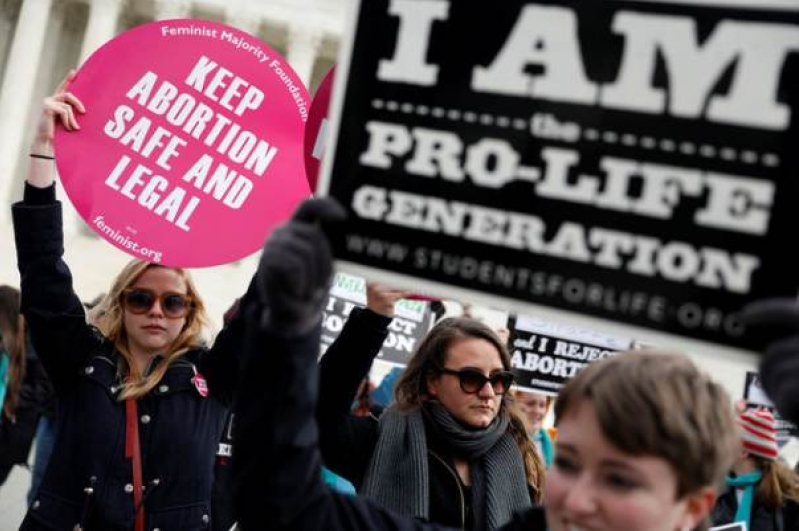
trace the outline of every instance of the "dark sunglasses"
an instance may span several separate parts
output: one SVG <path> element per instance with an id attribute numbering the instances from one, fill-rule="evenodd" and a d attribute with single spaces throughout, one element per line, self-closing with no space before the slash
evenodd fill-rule
<path id="1" fill-rule="evenodd" d="M 508 391 L 514 380 L 514 374 L 509 371 L 499 371 L 487 377 L 479 370 L 472 368 L 467 368 L 456 370 L 440 367 L 438 372 L 455 376 L 459 379 L 459 383 L 462 391 L 468 394 L 477 394 L 485 385 L 489 381 L 495 394 L 502 395 Z"/>
<path id="2" fill-rule="evenodd" d="M 143 288 L 130 288 L 123 291 L 122 301 L 125 308 L 132 313 L 137 314 L 143 314 L 148 312 L 154 305 L 158 301 L 163 312 L 167 318 L 178 319 L 186 316 L 189 311 L 193 306 L 191 299 L 186 295 L 175 292 L 166 292 L 161 294 L 157 294 L 151 290 Z"/>

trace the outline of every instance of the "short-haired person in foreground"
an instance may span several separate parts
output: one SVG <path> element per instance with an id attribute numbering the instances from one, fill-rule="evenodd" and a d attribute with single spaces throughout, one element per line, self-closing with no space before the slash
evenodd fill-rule
<path id="1" fill-rule="evenodd" d="M 731 404 L 724 391 L 682 356 L 656 353 L 626 353 L 590 365 L 566 385 L 555 407 L 559 426 L 555 463 L 545 484 L 545 510 L 534 508 L 516 514 L 503 530 L 554 531 L 684 531 L 705 530 L 720 482 L 733 462 L 738 438 Z M 245 368 L 236 402 L 236 439 L 239 443 L 233 459 L 239 524 L 244 531 L 268 530 L 315 531 L 398 531 L 445 529 L 437 525 L 396 515 L 364 499 L 332 493 L 322 482 L 317 428 L 314 414 L 317 400 L 317 362 L 321 312 L 326 301 L 332 268 L 330 248 L 320 226 L 341 216 L 341 209 L 329 199 L 315 199 L 302 205 L 292 221 L 276 231 L 266 243 L 257 275 L 260 302 L 246 309 Z"/>

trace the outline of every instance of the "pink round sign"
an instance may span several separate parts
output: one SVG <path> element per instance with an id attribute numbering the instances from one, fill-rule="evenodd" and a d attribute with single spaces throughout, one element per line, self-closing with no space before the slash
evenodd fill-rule
<path id="1" fill-rule="evenodd" d="M 81 129 L 75 132 L 56 131 L 57 168 L 68 196 L 86 223 L 103 238 L 136 258 L 172 266 L 203 267 L 228 263 L 258 251 L 272 228 L 289 217 L 299 202 L 311 194 L 303 166 L 303 136 L 310 98 L 301 80 L 280 55 L 251 35 L 223 24 L 196 20 L 170 20 L 146 24 L 123 33 L 95 52 L 84 64 L 69 89 L 86 105 L 86 113 L 78 116 Z"/>
<path id="2" fill-rule="evenodd" d="M 317 89 L 312 102 L 306 127 L 304 141 L 304 151 L 305 169 L 310 188 L 313 192 L 316 188 L 321 161 L 325 151 L 329 134 L 327 130 L 328 117 L 335 70 L 335 65 L 325 76 Z"/>

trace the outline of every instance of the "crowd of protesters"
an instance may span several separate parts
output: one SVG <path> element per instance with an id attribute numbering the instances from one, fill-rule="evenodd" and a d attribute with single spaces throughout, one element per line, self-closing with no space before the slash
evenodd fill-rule
<path id="1" fill-rule="evenodd" d="M 500 528 L 507 530 L 706 530 L 711 525 L 719 487 L 725 479 L 744 475 L 736 463 L 753 456 L 746 431 L 739 428 L 753 414 L 746 412 L 737 420 L 727 394 L 682 355 L 659 352 L 626 352 L 588 366 L 565 386 L 555 403 L 558 431 L 552 468 L 545 475 L 542 503 L 514 513 Z M 314 345 L 318 342 L 319 328 L 288 328 L 270 318 L 292 292 L 290 277 L 310 294 L 322 291 L 328 280 L 317 272 L 330 270 L 330 252 L 318 223 L 335 216 L 335 205 L 320 201 L 303 206 L 295 219 L 266 244 L 258 274 L 267 288 L 249 310 L 248 336 L 244 345 L 244 369 L 236 405 L 238 450 L 234 462 L 236 511 L 243 529 L 342 530 L 404 530 L 445 529 L 430 515 L 403 514 L 362 488 L 359 497 L 344 496 L 327 489 L 320 477 L 320 466 L 326 459 L 324 417 L 329 359 L 317 365 Z M 461 359 L 457 348 L 445 347 L 443 360 L 421 356 L 425 339 L 408 365 L 420 364 L 413 388 L 422 401 L 436 401 L 437 386 L 445 375 L 459 378 L 464 373 L 441 371 Z M 424 474 L 424 460 L 414 459 L 414 431 L 403 427 L 399 432 L 401 449 L 387 448 L 398 462 L 393 480 L 401 485 L 407 474 Z M 325 300 L 310 295 L 303 301 L 291 296 L 291 308 L 299 322 L 309 323 L 311 314 L 320 318 Z M 794 492 L 785 487 L 776 526 L 762 529 L 795 529 L 791 508 Z M 482 390 L 490 396 L 495 392 L 491 366 L 480 366 Z M 762 310 L 750 316 L 756 324 L 781 319 L 786 312 L 763 316 Z M 405 491 L 388 495 L 409 504 L 419 497 L 419 493 Z M 275 386 L 257 386 L 258 377 L 267 371 L 275 377 Z M 765 359 L 785 365 L 785 346 Z M 433 501 L 432 487 L 418 480 L 414 487 Z M 776 434 L 773 424 L 759 432 L 776 446 Z M 427 337 L 438 336 L 451 325 L 444 319 Z M 363 451 L 380 451 L 353 445 L 350 459 L 358 459 Z M 488 528 L 489 522 L 472 519 L 468 528 Z M 355 438 L 359 434 L 345 421 L 343 430 Z M 466 382 L 461 397 L 464 401 L 473 389 Z M 399 405 L 403 391 L 399 385 L 395 397 Z M 748 515 L 736 515 L 733 520 L 747 522 Z M 304 250 L 292 259 L 296 246 Z M 371 472 L 361 469 L 361 480 Z M 315 282 L 320 290 L 306 289 Z M 415 412 L 406 413 L 406 423 Z M 468 335 L 460 343 L 473 341 Z"/>
<path id="2" fill-rule="evenodd" d="M 742 521 L 753 531 L 799 530 L 799 478 L 779 460 L 774 416 L 766 410 L 735 412 L 725 392 L 683 355 L 664 352 L 625 352 L 587 366 L 556 397 L 514 390 L 506 337 L 472 317 L 441 318 L 424 338 L 393 385 L 393 400 L 380 407 L 352 406 L 388 333 L 396 302 L 410 293 L 369 282 L 366 308 L 354 308 L 339 336 L 318 363 L 321 319 L 334 269 L 325 229 L 345 215 L 332 199 L 310 199 L 267 239 L 255 277 L 211 345 L 202 337 L 208 315 L 189 271 L 134 260 L 122 269 L 89 319 L 74 289 L 64 253 L 60 203 L 56 201 L 52 162 L 55 124 L 76 131 L 84 105 L 67 90 L 72 73 L 45 102 L 35 135 L 22 201 L 12 207 L 22 290 L 0 285 L 0 484 L 14 465 L 25 463 L 42 417 L 53 423 L 50 451 L 33 469 L 43 475 L 34 487 L 22 530 L 160 531 L 228 528 L 235 519 L 242 530 L 495 530 L 706 531 L 710 526 Z M 763 339 L 762 380 L 783 416 L 799 421 L 799 309 L 794 301 L 769 301 L 753 306 L 744 316 Z M 323 467 L 352 484 L 351 494 L 338 493 L 323 481 Z M 544 421 L 554 403 L 557 430 L 544 428 Z"/>

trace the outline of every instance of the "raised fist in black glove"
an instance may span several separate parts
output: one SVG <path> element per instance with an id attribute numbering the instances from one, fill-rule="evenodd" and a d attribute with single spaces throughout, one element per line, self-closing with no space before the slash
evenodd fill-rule
<path id="1" fill-rule="evenodd" d="M 335 200 L 327 198 L 305 200 L 297 210 L 292 219 L 275 230 L 266 241 L 256 275 L 256 281 L 259 295 L 264 306 L 263 325 L 271 331 L 284 336 L 295 336 L 307 333 L 318 323 L 323 309 L 328 299 L 330 282 L 333 271 L 331 249 L 327 238 L 322 229 L 323 225 L 342 220 L 345 216 L 344 210 Z"/>
<path id="2" fill-rule="evenodd" d="M 751 340 L 762 347 L 763 357 L 760 364 L 760 372 L 761 382 L 765 391 L 774 402 L 777 409 L 782 416 L 795 423 L 799 423 L 799 300 L 785 298 L 774 298 L 755 302 L 746 306 L 742 314 L 742 319 L 747 327 L 747 334 Z"/>

